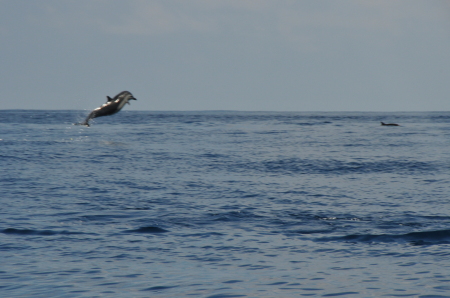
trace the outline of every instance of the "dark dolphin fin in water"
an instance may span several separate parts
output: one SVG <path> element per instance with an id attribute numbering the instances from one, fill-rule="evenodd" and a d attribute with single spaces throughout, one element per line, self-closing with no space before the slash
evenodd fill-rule
<path id="1" fill-rule="evenodd" d="M 125 104 L 129 104 L 129 100 L 138 100 L 128 91 L 122 91 L 113 98 L 107 96 L 107 102 L 101 106 L 93 110 L 87 117 L 84 122 L 78 124 L 81 125 L 90 126 L 89 123 L 90 120 L 97 117 L 106 116 L 114 114 L 118 112 L 122 109 Z"/>

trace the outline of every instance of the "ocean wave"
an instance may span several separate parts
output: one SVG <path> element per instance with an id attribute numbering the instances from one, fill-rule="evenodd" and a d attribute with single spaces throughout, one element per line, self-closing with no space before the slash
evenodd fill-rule
<path id="1" fill-rule="evenodd" d="M 330 173 L 337 174 L 366 173 L 412 173 L 436 171 L 439 169 L 438 166 L 430 162 L 426 162 L 413 160 L 392 160 L 370 161 L 350 161 L 350 162 L 338 160 L 315 160 L 295 158 L 290 158 L 286 159 L 282 159 L 265 161 L 248 166 L 260 171 L 269 172 L 275 172 L 289 174 L 326 174 Z"/>

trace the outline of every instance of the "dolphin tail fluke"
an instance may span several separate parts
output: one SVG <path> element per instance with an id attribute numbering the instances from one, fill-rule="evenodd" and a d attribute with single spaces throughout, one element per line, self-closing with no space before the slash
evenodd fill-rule
<path id="1" fill-rule="evenodd" d="M 82 122 L 84 123 L 75 123 L 72 125 L 80 125 L 90 127 L 90 124 L 86 122 Z"/>
<path id="2" fill-rule="evenodd" d="M 76 125 L 83 125 L 88 127 L 90 126 L 89 121 L 93 118 L 95 118 L 95 113 L 94 111 L 90 113 L 82 123 L 76 123 Z"/>
<path id="3" fill-rule="evenodd" d="M 74 123 L 74 125 L 80 125 L 90 127 L 90 124 L 86 121 L 85 121 L 81 123 Z"/>
<path id="4" fill-rule="evenodd" d="M 91 113 L 82 123 L 79 124 L 82 125 L 89 127 L 90 126 L 89 121 L 93 118 L 95 117 L 91 117 Z"/>

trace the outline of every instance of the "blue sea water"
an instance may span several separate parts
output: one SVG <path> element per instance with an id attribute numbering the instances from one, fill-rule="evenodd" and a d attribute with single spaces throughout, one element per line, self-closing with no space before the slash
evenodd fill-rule
<path id="1" fill-rule="evenodd" d="M 450 113 L 296 113 L 211 111 L 207 112 L 148 112 L 124 111 L 112 116 L 93 119 L 91 127 L 72 125 L 83 120 L 87 111 L 52 111 L 2 110 L 0 116 L 0 297 L 206 297 L 210 298 L 257 297 L 450 297 Z M 380 121 L 400 123 L 399 127 L 380 127 Z"/>

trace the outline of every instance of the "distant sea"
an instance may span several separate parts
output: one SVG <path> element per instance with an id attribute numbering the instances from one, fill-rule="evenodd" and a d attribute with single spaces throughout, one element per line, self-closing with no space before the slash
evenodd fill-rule
<path id="1" fill-rule="evenodd" d="M 450 112 L 396 113 L 342 112 L 338 113 L 205 111 L 201 112 L 141 112 L 124 110 L 115 115 L 93 119 L 90 127 L 72 125 L 83 120 L 89 111 L 0 110 L 0 297 L 203 297 L 207 298 L 258 297 L 450 297 Z M 379 121 L 399 123 L 398 127 L 382 127 Z"/>

